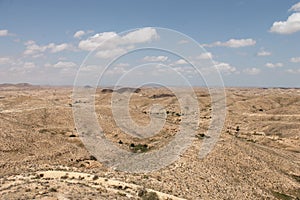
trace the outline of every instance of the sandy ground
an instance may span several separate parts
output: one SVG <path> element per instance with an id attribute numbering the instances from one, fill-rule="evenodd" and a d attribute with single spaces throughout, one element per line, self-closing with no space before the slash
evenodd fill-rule
<path id="1" fill-rule="evenodd" d="M 72 109 L 75 104 L 72 100 L 72 88 L 62 87 L 12 86 L 0 86 L 0 199 L 7 199 L 190 199 L 300 199 L 300 89 L 272 88 L 268 89 L 252 88 L 226 88 L 226 94 L 227 110 L 226 121 L 219 139 L 212 152 L 202 160 L 197 157 L 211 117 L 211 105 L 210 98 L 206 90 L 201 88 L 195 88 L 199 100 L 201 125 L 198 129 L 192 144 L 177 161 L 162 169 L 148 173 L 128 173 L 115 170 L 98 161 L 88 152 L 78 136 L 73 117 Z M 132 96 L 130 103 L 130 113 L 133 119 L 140 125 L 147 125 L 149 121 L 149 110 L 153 104 L 162 104 L 169 113 L 166 123 L 160 133 L 149 138 L 142 139 L 127 135 L 119 129 L 113 119 L 111 108 L 111 92 L 98 89 L 96 95 L 96 109 L 99 122 L 105 133 L 106 138 L 114 142 L 116 146 L 127 151 L 134 151 L 130 144 L 146 144 L 150 151 L 154 151 L 166 145 L 177 134 L 181 119 L 179 103 L 171 91 L 161 88 L 143 88 Z"/>

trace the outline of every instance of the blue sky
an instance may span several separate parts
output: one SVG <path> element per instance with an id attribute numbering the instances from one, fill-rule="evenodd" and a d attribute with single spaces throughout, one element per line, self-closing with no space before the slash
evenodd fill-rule
<path id="1" fill-rule="evenodd" d="M 198 50 L 189 52 L 189 59 L 202 58 L 201 64 L 206 63 L 205 59 L 211 58 L 221 73 L 226 86 L 290 87 L 300 87 L 300 5 L 299 0 L 236 0 L 218 1 L 214 0 L 182 1 L 175 0 L 169 1 L 135 1 L 29 1 L 0 1 L 0 82 L 27 82 L 35 84 L 72 85 L 81 64 L 85 72 L 90 71 L 90 75 L 85 75 L 86 82 L 90 80 L 89 76 L 94 76 L 101 72 L 102 65 L 108 60 L 137 48 L 153 42 L 162 45 L 168 37 L 161 36 L 168 33 L 154 27 L 173 29 L 188 36 L 202 45 L 206 49 L 194 56 Z M 176 84 L 176 77 L 156 66 L 163 65 L 185 76 L 191 76 L 192 72 L 188 63 L 179 62 L 183 58 L 159 51 L 143 51 L 136 54 L 132 53 L 122 58 L 107 70 L 103 80 L 104 84 L 115 84 L 108 81 L 119 78 L 137 66 L 151 63 L 147 69 L 142 67 L 138 75 L 152 77 L 154 82 L 159 79 L 154 74 L 161 73 L 170 84 Z M 83 63 L 84 59 L 90 60 L 92 56 L 86 57 L 91 49 L 100 42 L 111 37 L 120 38 L 113 41 L 113 45 L 104 45 L 99 51 L 97 59 L 101 60 L 94 63 Z M 132 31 L 141 34 L 145 40 L 140 41 L 136 38 L 126 42 L 126 47 L 116 43 L 124 42 L 129 32 L 120 33 L 138 28 L 145 28 Z M 190 82 L 194 85 L 203 84 L 194 77 Z M 177 44 L 183 49 L 184 44 Z M 175 38 L 169 40 L 176 43 Z"/>

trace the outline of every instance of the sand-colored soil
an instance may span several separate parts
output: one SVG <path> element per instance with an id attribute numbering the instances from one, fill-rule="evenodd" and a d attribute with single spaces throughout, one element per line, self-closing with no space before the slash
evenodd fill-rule
<path id="1" fill-rule="evenodd" d="M 213 150 L 203 159 L 198 159 L 198 153 L 207 129 L 211 119 L 210 98 L 206 89 L 196 88 L 196 92 L 199 99 L 200 111 L 200 126 L 197 130 L 194 141 L 185 153 L 174 163 L 160 170 L 144 174 L 117 171 L 97 161 L 86 149 L 79 137 L 74 123 L 72 109 L 76 103 L 71 101 L 72 88 L 62 87 L 35 87 L 28 85 L 14 86 L 0 86 L 0 199 L 185 199 L 300 199 L 300 89 L 226 88 L 226 101 L 227 107 L 226 120 L 220 137 Z M 141 139 L 130 136 L 121 131 L 113 120 L 111 108 L 111 91 L 102 92 L 99 88 L 96 94 L 96 110 L 99 122 L 105 133 L 106 138 L 114 142 L 116 146 L 127 151 L 134 151 L 130 144 L 147 144 L 148 151 L 154 151 L 166 145 L 177 133 L 181 120 L 179 103 L 171 91 L 161 88 L 143 88 L 132 96 L 130 103 L 130 114 L 137 124 L 146 126 L 149 122 L 149 110 L 153 104 L 162 104 L 169 113 L 166 122 L 160 133 L 149 138 Z"/>

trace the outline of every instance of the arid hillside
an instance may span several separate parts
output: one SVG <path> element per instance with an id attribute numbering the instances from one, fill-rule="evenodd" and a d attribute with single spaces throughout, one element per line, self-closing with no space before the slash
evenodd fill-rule
<path id="1" fill-rule="evenodd" d="M 128 199 L 271 199 L 300 199 L 300 89 L 270 88 L 226 88 L 226 120 L 220 138 L 212 151 L 203 159 L 198 159 L 198 153 L 204 139 L 209 136 L 206 132 L 211 119 L 211 102 L 208 90 L 201 88 L 195 88 L 200 107 L 200 123 L 191 145 L 176 162 L 162 169 L 148 173 L 128 173 L 115 170 L 98 161 L 96 157 L 86 150 L 75 127 L 72 108 L 81 102 L 72 102 L 72 87 L 41 87 L 24 84 L 22 85 L 1 85 L 0 93 L 0 199 Z M 142 88 L 134 91 L 130 88 L 114 91 L 110 89 L 98 88 L 95 97 L 97 117 L 106 137 L 121 149 L 138 154 L 155 151 L 167 144 L 177 133 L 183 116 L 175 95 L 169 90 L 162 88 Z M 129 105 L 131 117 L 138 124 L 142 126 L 148 125 L 151 105 L 158 104 L 164 106 L 166 111 L 166 122 L 159 133 L 148 138 L 140 139 L 127 134 L 118 127 L 113 118 L 111 107 L 111 98 L 114 92 L 133 92 Z"/>

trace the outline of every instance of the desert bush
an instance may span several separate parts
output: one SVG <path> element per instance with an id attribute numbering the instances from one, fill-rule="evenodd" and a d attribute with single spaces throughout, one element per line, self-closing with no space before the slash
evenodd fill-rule
<path id="1" fill-rule="evenodd" d="M 130 143 L 130 147 L 131 151 L 133 151 L 135 153 L 142 153 L 148 151 L 149 149 L 147 144 L 138 144 L 136 145 L 132 143 L 131 145 Z"/>
<path id="2" fill-rule="evenodd" d="M 141 197 L 142 200 L 159 200 L 159 198 L 157 194 L 158 193 L 152 192 L 148 192 L 147 190 L 143 189 L 142 189 L 138 192 L 138 196 Z"/>
<path id="3" fill-rule="evenodd" d="M 99 179 L 99 176 L 98 175 L 94 175 L 93 180 L 95 180 Z"/>

